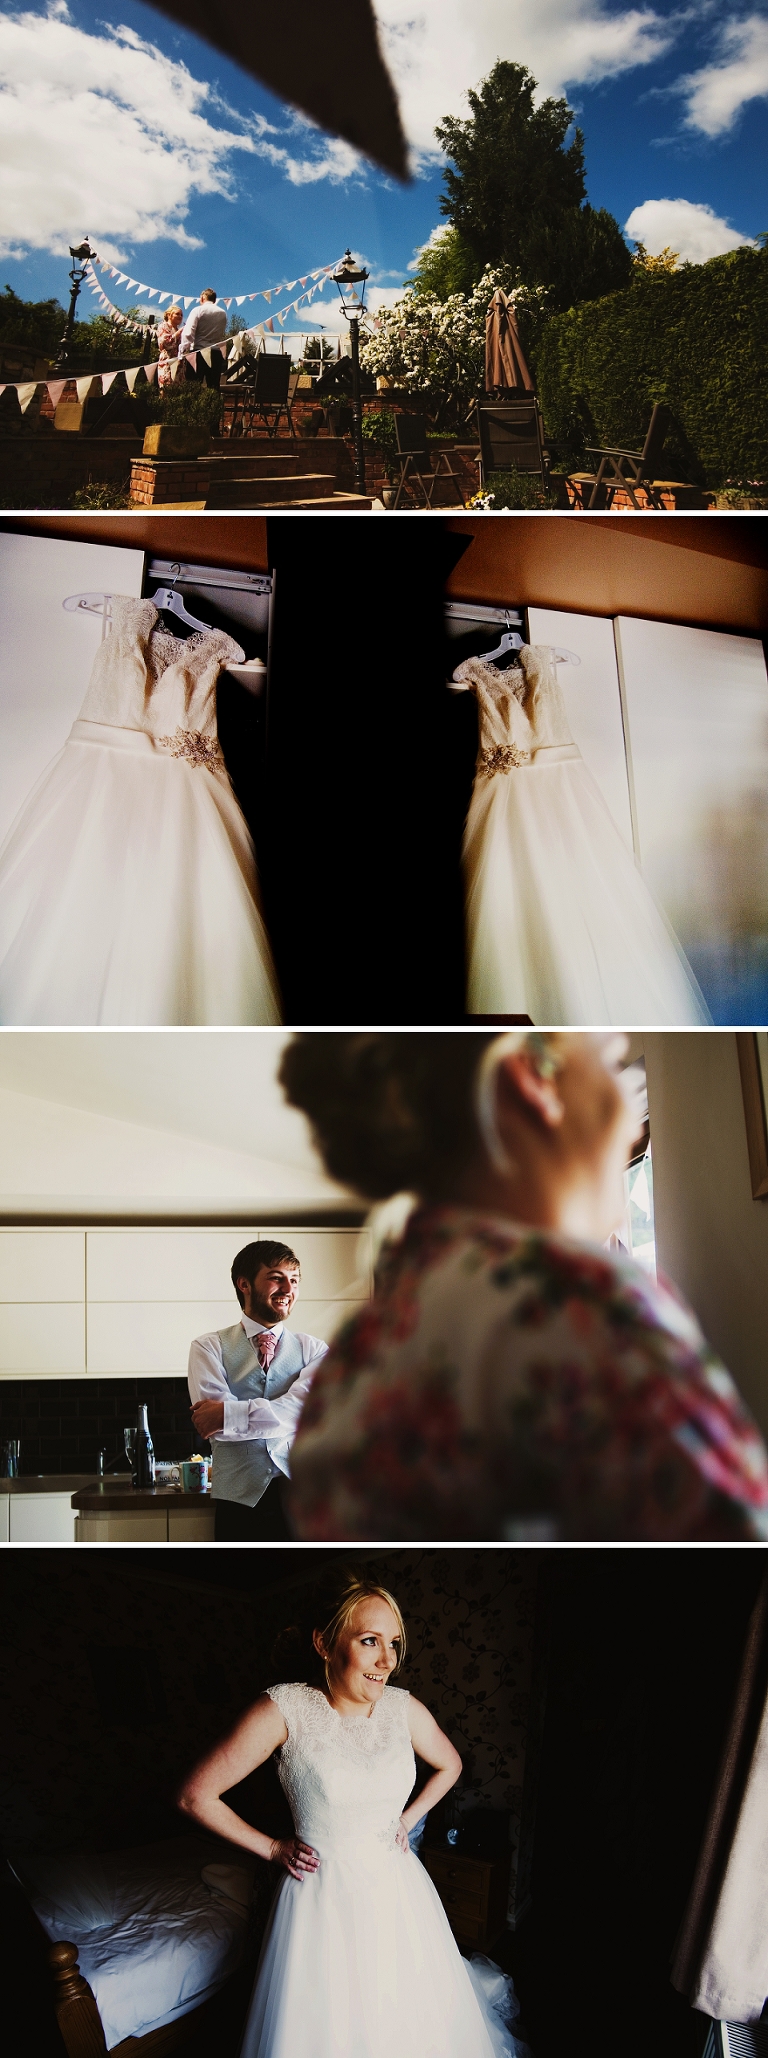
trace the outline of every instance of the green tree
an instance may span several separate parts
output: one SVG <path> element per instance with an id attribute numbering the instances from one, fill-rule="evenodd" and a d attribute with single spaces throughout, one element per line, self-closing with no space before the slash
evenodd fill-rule
<path id="1" fill-rule="evenodd" d="M 553 305 L 564 308 L 623 287 L 632 277 L 632 260 L 618 224 L 606 209 L 593 210 L 586 199 L 583 133 L 577 128 L 567 141 L 574 114 L 565 99 L 548 99 L 534 106 L 536 81 L 525 66 L 501 60 L 469 98 L 470 118 L 446 117 L 435 133 L 451 163 L 445 172 L 441 209 L 476 264 L 476 276 L 487 266 L 507 266 L 516 278 L 552 288 Z"/>
<path id="2" fill-rule="evenodd" d="M 53 298 L 35 303 L 22 300 L 7 283 L 0 297 L 0 343 L 24 344 L 38 351 L 42 358 L 55 354 L 64 328 L 65 312 L 59 302 Z"/>
<path id="3" fill-rule="evenodd" d="M 476 253 L 452 224 L 446 224 L 433 241 L 424 246 L 420 253 L 417 267 L 412 279 L 407 282 L 416 293 L 427 299 L 446 300 L 456 293 L 470 294 L 482 274 L 483 265 Z"/>

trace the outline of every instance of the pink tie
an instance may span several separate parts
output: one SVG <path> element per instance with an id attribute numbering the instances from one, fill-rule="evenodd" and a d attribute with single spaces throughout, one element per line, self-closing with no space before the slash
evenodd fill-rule
<path id="1" fill-rule="evenodd" d="M 277 1347 L 279 1339 L 269 1329 L 259 1332 L 255 1339 L 256 1350 L 263 1368 L 267 1373 Z"/>

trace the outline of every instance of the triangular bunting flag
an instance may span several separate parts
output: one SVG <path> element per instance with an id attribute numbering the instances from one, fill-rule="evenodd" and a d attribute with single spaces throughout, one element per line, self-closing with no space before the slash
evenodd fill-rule
<path id="1" fill-rule="evenodd" d="M 107 394 L 118 375 L 117 371 L 102 374 L 102 390 L 104 395 Z"/>
<path id="2" fill-rule="evenodd" d="M 87 375 L 76 379 L 77 400 L 83 405 L 89 394 L 93 380 L 93 375 Z"/>
<path id="3" fill-rule="evenodd" d="M 158 289 L 147 289 L 148 293 L 148 298 L 151 299 L 157 297 Z"/>
<path id="4" fill-rule="evenodd" d="M 19 406 L 22 413 L 25 413 L 33 398 L 37 390 L 37 382 L 33 381 L 17 385 L 17 391 Z"/>
<path id="5" fill-rule="evenodd" d="M 222 304 L 228 308 L 232 305 L 232 297 L 223 300 L 220 304 Z"/>
<path id="6" fill-rule="evenodd" d="M 138 282 L 134 279 L 130 278 L 127 278 L 126 281 L 129 290 L 133 290 L 137 286 Z"/>
<path id="7" fill-rule="evenodd" d="M 243 304 L 246 297 L 254 297 L 250 296 L 240 295 L 242 296 L 235 296 L 236 305 L 239 307 Z"/>
<path id="8" fill-rule="evenodd" d="M 127 283 L 128 275 L 119 272 L 116 276 L 116 283 L 119 285 Z"/>
<path id="9" fill-rule="evenodd" d="M 126 383 L 129 391 L 133 394 L 140 370 L 143 368 L 138 366 L 125 371 Z"/>
<path id="10" fill-rule="evenodd" d="M 271 318 L 266 321 L 265 327 L 270 333 L 274 333 L 274 322 Z"/>
<path id="11" fill-rule="evenodd" d="M 268 290 L 264 290 L 263 295 L 268 304 L 270 304 L 272 295 L 272 289 Z"/>
<path id="12" fill-rule="evenodd" d="M 204 347 L 199 351 L 198 355 L 202 357 L 210 370 L 212 363 L 212 351 L 210 346 L 208 347 Z"/>
<path id="13" fill-rule="evenodd" d="M 183 306 L 187 309 L 195 305 L 195 300 L 194 296 L 188 296 L 184 298 Z"/>
<path id="14" fill-rule="evenodd" d="M 135 290 L 139 293 L 143 293 L 148 290 L 145 283 L 138 283 Z"/>
<path id="15" fill-rule="evenodd" d="M 143 366 L 147 383 L 152 383 L 156 377 L 158 369 L 157 361 Z"/>
<path id="16" fill-rule="evenodd" d="M 303 288 L 307 285 L 308 274 L 303 277 L 301 277 L 299 282 Z"/>
<path id="17" fill-rule="evenodd" d="M 58 380 L 47 382 L 47 388 L 53 408 L 56 408 L 60 400 L 66 384 L 66 379 Z"/>

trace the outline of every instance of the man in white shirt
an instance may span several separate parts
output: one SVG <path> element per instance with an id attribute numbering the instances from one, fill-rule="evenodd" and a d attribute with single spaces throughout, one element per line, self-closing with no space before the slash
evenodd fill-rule
<path id="1" fill-rule="evenodd" d="M 198 1438 L 211 1441 L 213 1452 L 212 1494 L 216 1507 L 215 1541 L 281 1541 L 293 1538 L 282 1506 L 281 1481 L 289 1475 L 289 1451 L 317 1364 L 328 1348 L 323 1340 L 284 1328 L 300 1289 L 300 1265 L 295 1253 L 282 1243 L 262 1239 L 243 1248 L 233 1262 L 231 1275 L 242 1313 L 236 1326 L 197 1338 L 191 1344 L 188 1375 L 193 1421 Z"/>
<path id="2" fill-rule="evenodd" d="M 206 288 L 201 293 L 199 302 L 189 313 L 182 332 L 179 354 L 197 351 L 223 341 L 227 325 L 227 313 L 225 308 L 216 305 L 216 292 L 211 288 Z M 212 360 L 210 369 L 203 364 L 199 369 L 209 385 L 219 386 L 224 360 L 218 353 Z"/>

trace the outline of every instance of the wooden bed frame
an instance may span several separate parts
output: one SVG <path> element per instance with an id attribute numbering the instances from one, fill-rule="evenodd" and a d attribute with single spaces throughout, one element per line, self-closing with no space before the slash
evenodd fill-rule
<path id="1" fill-rule="evenodd" d="M 51 1945 L 46 1937 L 47 1960 L 53 1979 L 54 2006 L 57 2023 L 69 2058 L 107 2058 L 107 2046 L 95 1996 L 79 1969 L 77 1946 L 64 1942 Z M 223 1998 L 229 1996 L 232 1980 L 238 1977 L 237 1971 L 216 1993 L 187 2014 L 140 2037 L 130 2037 L 113 2046 L 108 2058 L 151 2058 L 161 2058 L 181 2050 L 190 2043 L 204 2024 L 215 2033 L 217 2016 L 221 2013 Z"/>

